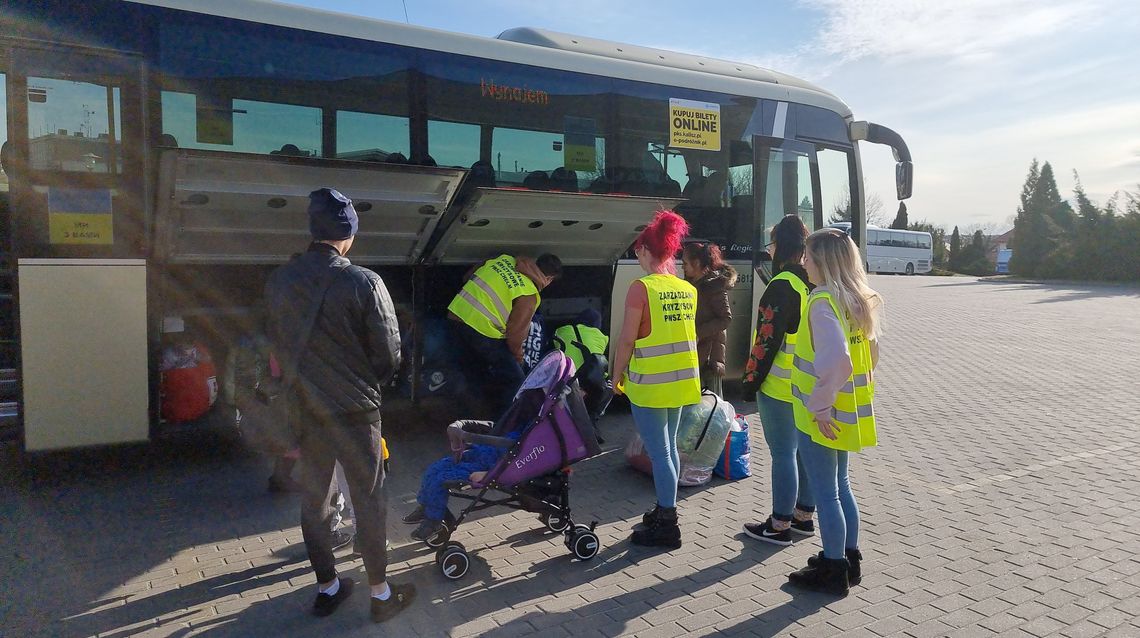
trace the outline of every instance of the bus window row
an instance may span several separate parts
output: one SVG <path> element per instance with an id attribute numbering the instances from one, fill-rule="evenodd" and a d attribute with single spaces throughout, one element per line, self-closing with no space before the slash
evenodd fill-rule
<path id="1" fill-rule="evenodd" d="M 867 229 L 867 242 L 869 246 L 877 246 L 930 249 L 932 245 L 930 234 L 881 230 L 877 229 Z"/>

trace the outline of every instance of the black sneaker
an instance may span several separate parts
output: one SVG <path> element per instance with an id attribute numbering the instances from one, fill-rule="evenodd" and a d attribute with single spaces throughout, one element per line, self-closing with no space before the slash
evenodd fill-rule
<path id="1" fill-rule="evenodd" d="M 340 549 L 353 542 L 355 535 L 351 532 L 343 530 L 337 530 L 332 533 L 332 550 L 335 551 Z"/>
<path id="2" fill-rule="evenodd" d="M 788 546 L 792 544 L 791 534 L 788 528 L 779 532 L 773 528 L 771 524 L 770 518 L 761 523 L 748 523 L 743 526 L 744 533 L 753 538 L 762 541 L 782 546 Z"/>
<path id="3" fill-rule="evenodd" d="M 423 504 L 416 507 L 413 511 L 402 518 L 402 522 L 406 524 L 418 524 L 423 522 L 425 515 Z"/>
<path id="4" fill-rule="evenodd" d="M 320 617 L 325 617 L 331 615 L 342 602 L 350 596 L 355 582 L 349 578 L 338 578 L 339 582 L 339 590 L 333 595 L 318 593 L 314 602 L 312 610 L 312 615 Z"/>
<path id="5" fill-rule="evenodd" d="M 799 521 L 792 519 L 790 530 L 794 533 L 806 536 L 815 536 L 815 526 L 813 520 L 809 519 L 804 521 Z"/>
<path id="6" fill-rule="evenodd" d="M 370 596 L 371 616 L 372 621 L 378 623 L 386 621 L 393 617 L 406 607 L 414 600 L 416 593 L 415 587 L 412 583 L 396 585 L 389 582 L 389 587 L 391 591 L 390 596 L 386 601 Z"/>

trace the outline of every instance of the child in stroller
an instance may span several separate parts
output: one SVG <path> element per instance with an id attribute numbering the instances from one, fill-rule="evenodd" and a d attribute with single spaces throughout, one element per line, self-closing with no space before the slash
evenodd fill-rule
<path id="1" fill-rule="evenodd" d="M 412 536 L 437 549 L 437 562 L 447 579 L 457 579 L 465 575 L 471 562 L 463 545 L 449 539 L 469 513 L 498 505 L 538 513 L 543 524 L 552 531 L 565 534 L 565 544 L 578 559 L 587 560 L 596 555 L 599 545 L 594 525 L 573 524 L 569 502 L 569 465 L 601 453 L 591 421 L 574 378 L 574 364 L 562 353 L 557 351 L 547 354 L 525 379 L 508 409 L 497 422 L 457 421 L 447 428 L 454 455 L 435 462 L 425 473 L 417 499 L 420 506 L 402 520 L 409 524 L 420 523 Z M 457 517 L 452 515 L 446 504 L 449 496 L 472 501 Z M 488 495 L 492 490 L 504 496 Z"/>

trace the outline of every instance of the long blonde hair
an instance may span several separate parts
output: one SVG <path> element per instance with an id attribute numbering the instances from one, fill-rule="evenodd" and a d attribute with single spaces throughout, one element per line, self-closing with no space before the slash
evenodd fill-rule
<path id="1" fill-rule="evenodd" d="M 882 296 L 870 287 L 860 254 L 854 242 L 843 231 L 832 228 L 825 228 L 810 234 L 806 240 L 805 257 L 812 260 L 823 281 L 814 283 L 827 286 L 846 317 L 841 317 L 863 332 L 868 339 L 877 339 L 880 326 L 880 314 L 883 303 Z"/>

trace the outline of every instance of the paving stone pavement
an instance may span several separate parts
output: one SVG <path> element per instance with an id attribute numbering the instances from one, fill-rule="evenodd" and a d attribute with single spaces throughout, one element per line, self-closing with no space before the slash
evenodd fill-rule
<path id="1" fill-rule="evenodd" d="M 882 445 L 853 459 L 852 479 L 863 516 L 864 580 L 845 600 L 798 592 L 786 586 L 786 576 L 820 548 L 816 537 L 787 548 L 760 545 L 740 533 L 741 523 L 762 518 L 770 507 L 768 455 L 755 428 L 751 479 L 683 489 L 680 507 L 685 546 L 671 553 L 630 547 L 627 531 L 653 499 L 651 480 L 627 468 L 620 452 L 632 425 L 627 411 L 606 416 L 606 453 L 574 467 L 572 502 L 579 518 L 598 521 L 603 548 L 593 562 L 573 562 L 559 538 L 543 532 L 532 514 L 494 510 L 463 525 L 456 535 L 475 556 L 471 572 L 459 583 L 445 581 L 428 551 L 409 539 L 398 517 L 407 511 L 422 468 L 446 449 L 438 414 L 385 422 L 396 461 L 390 481 L 391 580 L 416 582 L 420 595 L 413 607 L 382 627 L 369 623 L 363 588 L 331 618 L 316 619 L 306 614 L 315 590 L 300 538 L 296 497 L 265 494 L 268 463 L 224 439 L 192 435 L 142 449 L 24 460 L 7 448 L 0 460 L 0 633 L 4 636 L 365 636 L 672 636 L 677 635 L 830 636 L 1140 636 L 1140 404 L 1139 289 L 950 278 L 873 276 L 888 305 L 876 404 Z M 361 561 L 341 552 L 340 570 L 364 583 Z"/>

